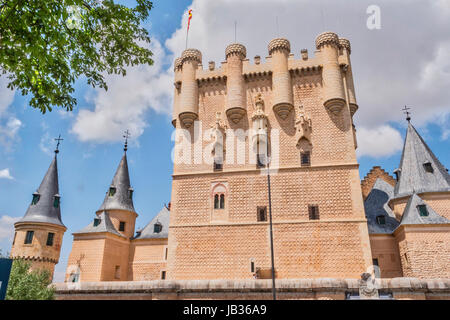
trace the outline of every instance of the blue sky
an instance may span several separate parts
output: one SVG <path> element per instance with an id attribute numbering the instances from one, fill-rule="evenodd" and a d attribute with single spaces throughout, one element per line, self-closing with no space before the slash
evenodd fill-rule
<path id="1" fill-rule="evenodd" d="M 56 111 L 44 114 L 27 106 L 29 97 L 22 97 L 18 91 L 13 97 L 0 80 L 0 248 L 5 252 L 10 251 L 13 219 L 23 216 L 52 159 L 55 145 L 54 138 L 61 134 L 63 138 L 58 159 L 62 215 L 64 224 L 68 227 L 64 238 L 60 262 L 57 267 L 56 279 L 61 279 L 72 244 L 72 232 L 79 230 L 90 222 L 101 203 L 123 153 L 122 131 L 129 128 L 132 134 L 128 154 L 131 182 L 135 191 L 134 204 L 139 216 L 135 227 L 143 227 L 171 198 L 172 153 L 171 96 L 173 89 L 172 68 L 173 59 L 184 49 L 186 17 L 186 10 L 192 6 L 194 11 L 189 45 L 200 49 L 204 55 L 203 66 L 210 60 L 222 61 L 226 45 L 233 41 L 234 21 L 238 21 L 238 40 L 246 45 L 250 59 L 256 54 L 265 57 L 267 44 L 276 33 L 268 21 L 279 19 L 279 33 L 289 39 L 298 58 L 301 47 L 308 48 L 311 55 L 314 51 L 314 39 L 321 31 L 332 30 L 349 38 L 352 43 L 352 63 L 359 109 L 355 118 L 358 135 L 360 171 L 361 178 L 376 164 L 391 173 L 399 164 L 406 124 L 401 109 L 405 104 L 413 106 L 413 124 L 446 168 L 450 163 L 450 96 L 448 88 L 450 84 L 450 6 L 444 1 L 411 1 L 412 6 L 403 7 L 402 2 L 379 1 L 382 15 L 382 29 L 369 31 L 365 25 L 367 17 L 366 9 L 370 3 L 366 1 L 322 1 L 283 0 L 277 1 L 197 0 L 191 1 L 165 0 L 155 2 L 146 26 L 149 30 L 155 55 L 155 65 L 148 69 L 140 69 L 124 78 L 110 78 L 113 84 L 107 93 L 89 88 L 81 78 L 77 83 L 75 95 L 79 106 L 71 113 Z M 422 17 L 413 26 L 407 20 L 415 15 Z M 418 36 L 422 41 L 412 41 Z"/>

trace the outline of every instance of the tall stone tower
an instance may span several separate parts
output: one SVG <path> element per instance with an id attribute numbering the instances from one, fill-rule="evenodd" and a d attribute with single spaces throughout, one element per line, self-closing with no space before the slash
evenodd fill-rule
<path id="1" fill-rule="evenodd" d="M 91 223 L 80 231 L 73 233 L 74 239 L 71 253 L 70 253 L 66 275 L 66 281 L 74 282 L 83 281 L 113 281 L 120 280 L 124 281 L 128 279 L 130 241 L 134 234 L 136 219 L 138 215 L 135 211 L 133 203 L 133 190 L 130 183 L 126 152 L 127 148 L 125 144 L 124 153 L 113 179 L 106 193 L 103 203 L 97 211 L 95 217 Z"/>
<path id="2" fill-rule="evenodd" d="M 36 192 L 34 192 L 31 203 L 22 219 L 15 223 L 15 232 L 14 239 L 11 251 L 11 256 L 14 260 L 20 258 L 31 262 L 31 269 L 43 269 L 48 270 L 53 278 L 54 268 L 59 260 L 61 247 L 64 233 L 66 229 L 61 219 L 60 200 L 58 180 L 57 158 L 58 150 L 55 150 L 55 155 L 45 176 Z"/>
<path id="3" fill-rule="evenodd" d="M 265 278 L 270 276 L 271 261 L 269 225 L 269 206 L 267 170 L 267 159 L 271 170 L 271 200 L 276 278 L 315 278 L 319 277 L 358 278 L 373 263 L 361 192 L 358 165 L 355 152 L 356 144 L 355 131 L 352 118 L 357 109 L 350 59 L 350 42 L 329 31 L 317 36 L 315 57 L 310 58 L 306 50 L 302 50 L 300 59 L 295 58 L 288 40 L 280 38 L 270 41 L 265 64 L 257 55 L 253 64 L 247 59 L 245 46 L 237 43 L 229 45 L 225 51 L 225 60 L 218 69 L 212 61 L 207 69 L 203 69 L 201 51 L 187 48 L 175 62 L 175 92 L 172 122 L 177 130 L 168 247 L 167 279 L 232 279 Z"/>

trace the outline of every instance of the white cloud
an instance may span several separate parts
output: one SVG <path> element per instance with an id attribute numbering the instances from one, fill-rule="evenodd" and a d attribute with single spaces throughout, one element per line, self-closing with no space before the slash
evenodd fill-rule
<path id="1" fill-rule="evenodd" d="M 12 146 L 13 142 L 17 141 L 19 137 L 18 138 L 18 133 L 19 129 L 23 126 L 22 122 L 18 119 L 14 117 L 9 117 L 5 124 L 2 124 L 2 120 L 0 117 L 0 146 L 4 146 L 4 150 L 10 150 Z"/>
<path id="2" fill-rule="evenodd" d="M 403 145 L 403 140 L 399 132 L 393 128 L 387 125 L 383 125 L 372 129 L 367 129 L 361 126 L 357 131 L 357 141 L 358 145 L 357 154 L 358 157 L 367 156 L 378 158 L 390 156 L 401 150 Z"/>
<path id="3" fill-rule="evenodd" d="M 352 64 L 359 109 L 355 116 L 355 125 L 373 131 L 391 121 L 405 121 L 401 109 L 405 104 L 413 107 L 413 123 L 418 127 L 437 120 L 437 116 L 449 111 L 450 91 L 449 54 L 450 50 L 449 39 L 450 31 L 448 20 L 450 8 L 447 0 L 404 0 L 400 1 L 380 0 L 376 3 L 381 9 L 381 30 L 369 30 L 366 25 L 367 16 L 366 9 L 373 2 L 368 0 L 324 0 L 312 2 L 305 0 L 192 0 L 193 15 L 189 36 L 189 47 L 197 48 L 202 52 L 204 69 L 210 60 L 216 61 L 216 65 L 225 60 L 225 47 L 234 41 L 234 22 L 237 21 L 237 42 L 243 43 L 247 49 L 247 57 L 251 59 L 256 55 L 267 56 L 267 46 L 270 40 L 276 37 L 285 37 L 290 40 L 292 53 L 299 59 L 301 49 L 307 48 L 313 57 L 315 47 L 314 43 L 317 35 L 331 29 L 352 42 Z M 148 123 L 147 111 L 151 109 L 164 113 L 170 113 L 173 90 L 172 66 L 166 69 L 162 67 L 164 61 L 170 61 L 179 56 L 185 47 L 188 7 L 180 19 L 178 28 L 164 44 L 166 51 L 154 40 L 152 49 L 155 53 L 155 66 L 134 68 L 125 78 L 116 76 L 108 78 L 110 86 L 108 92 L 97 91 L 93 99 L 95 110 L 80 110 L 71 131 L 82 141 L 108 142 L 121 139 L 123 129 L 129 128 L 135 138 L 141 135 Z"/>
<path id="4" fill-rule="evenodd" d="M 138 66 L 127 69 L 127 75 L 123 77 L 119 75 L 107 76 L 108 92 L 101 89 L 97 90 L 92 98 L 95 107 L 93 111 L 84 109 L 79 112 L 71 131 L 82 141 L 108 142 L 122 140 L 123 131 L 129 129 L 132 139 L 140 136 L 147 125 L 146 112 L 151 109 L 159 113 L 170 113 L 173 87 L 173 80 L 169 72 L 162 69 L 166 57 L 159 41 L 153 40 L 150 48 L 153 53 L 154 66 Z"/>
<path id="5" fill-rule="evenodd" d="M 11 241 L 13 240 L 14 232 L 14 223 L 18 221 L 21 217 L 11 217 L 7 215 L 4 215 L 0 216 L 0 240 L 6 240 Z"/>
<path id="6" fill-rule="evenodd" d="M 11 176 L 9 169 L 10 168 L 6 168 L 1 170 L 0 171 L 0 179 L 7 179 L 11 180 L 15 179 Z"/>
<path id="7" fill-rule="evenodd" d="M 12 102 L 14 98 L 15 91 L 11 90 L 7 88 L 7 85 L 9 81 L 6 76 L 8 75 L 0 74 L 0 116 L 5 112 Z"/>

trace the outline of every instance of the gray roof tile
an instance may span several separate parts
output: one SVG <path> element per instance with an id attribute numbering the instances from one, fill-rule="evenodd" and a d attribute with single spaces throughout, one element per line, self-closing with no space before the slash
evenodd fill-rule
<path id="1" fill-rule="evenodd" d="M 30 204 L 24 216 L 19 222 L 29 222 L 48 223 L 56 225 L 64 226 L 61 217 L 60 204 L 55 209 L 54 204 L 55 196 L 59 197 L 58 171 L 57 166 L 57 157 L 55 153 L 54 158 L 50 165 L 48 170 L 35 194 L 39 194 L 39 201 L 35 204 Z"/>
<path id="2" fill-rule="evenodd" d="M 109 216 L 109 212 L 103 211 L 105 212 L 100 213 L 89 225 L 82 229 L 78 231 L 73 233 L 74 234 L 91 233 L 96 233 L 107 232 L 115 234 L 119 236 L 124 237 L 124 236 L 117 231 L 114 226 Z M 100 219 L 99 225 L 95 226 L 94 226 L 95 219 Z"/>
<path id="3" fill-rule="evenodd" d="M 364 206 L 368 225 L 369 233 L 372 234 L 391 234 L 397 227 L 399 223 L 391 209 L 387 204 L 387 203 L 394 193 L 394 187 L 393 187 L 382 179 L 378 178 L 375 182 L 371 191 L 364 202 Z M 380 224 L 376 221 L 378 216 L 385 216 L 385 224 Z"/>
<path id="4" fill-rule="evenodd" d="M 169 221 L 170 215 L 170 211 L 164 206 L 161 211 L 145 226 L 142 230 L 138 231 L 136 237 L 133 239 L 141 239 L 162 238 L 168 238 Z M 162 226 L 161 232 L 154 232 L 154 226 L 157 222 Z"/>
<path id="5" fill-rule="evenodd" d="M 115 187 L 117 192 L 112 196 L 109 195 L 109 188 L 101 206 L 96 212 L 107 210 L 114 210 L 112 209 L 125 210 L 135 212 L 132 198 L 130 198 L 129 194 L 129 190 L 132 190 L 130 183 L 126 151 L 121 160 L 113 179 L 110 187 Z"/>
<path id="6" fill-rule="evenodd" d="M 410 195 L 416 193 L 442 191 L 450 191 L 450 176 L 444 167 L 430 149 L 425 142 L 412 125 L 409 122 L 400 165 L 400 178 L 396 185 L 394 192 L 394 198 Z M 430 163 L 434 172 L 428 172 L 423 168 L 426 162 Z"/>
<path id="7" fill-rule="evenodd" d="M 399 225 L 405 225 L 428 224 L 441 224 L 450 223 L 450 221 L 444 217 L 441 216 L 437 213 L 416 194 L 413 194 L 408 201 L 403 213 L 402 218 Z M 419 211 L 417 207 L 419 205 L 425 205 L 428 212 L 428 216 L 420 216 Z"/>

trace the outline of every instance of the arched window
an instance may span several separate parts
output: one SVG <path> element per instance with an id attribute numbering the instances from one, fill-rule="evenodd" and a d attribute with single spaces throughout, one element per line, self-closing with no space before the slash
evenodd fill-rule
<path id="1" fill-rule="evenodd" d="M 222 194 L 220 196 L 220 209 L 224 209 L 225 205 L 225 196 L 226 195 Z"/>
<path id="2" fill-rule="evenodd" d="M 219 194 L 215 194 L 214 197 L 214 209 L 219 209 Z"/>

